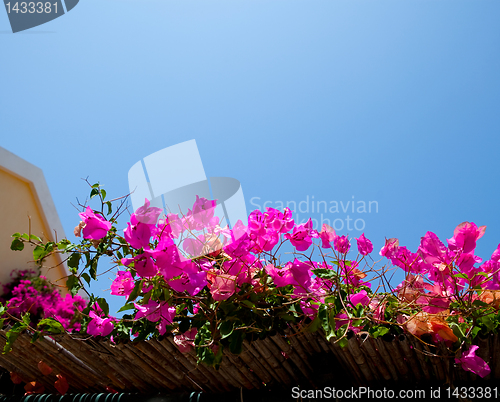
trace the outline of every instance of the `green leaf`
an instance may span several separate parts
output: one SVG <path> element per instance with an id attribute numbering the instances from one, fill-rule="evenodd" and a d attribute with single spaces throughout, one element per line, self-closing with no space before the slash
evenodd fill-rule
<path id="1" fill-rule="evenodd" d="M 100 186 L 100 184 L 99 183 L 95 183 L 95 184 L 90 187 L 93 189 L 101 187 Z"/>
<path id="2" fill-rule="evenodd" d="M 103 189 L 100 190 L 103 201 L 104 200 L 106 196 L 106 191 Z"/>
<path id="3" fill-rule="evenodd" d="M 481 328 L 477 326 L 475 327 L 471 330 L 470 334 L 472 338 L 475 338 L 480 331 L 481 329 Z"/>
<path id="4" fill-rule="evenodd" d="M 31 321 L 30 317 L 30 313 L 26 313 L 22 315 L 22 321 L 28 326 L 29 326 Z"/>
<path id="5" fill-rule="evenodd" d="M 490 306 L 486 303 L 480 300 L 474 300 L 472 304 L 473 305 L 477 307 L 487 307 Z"/>
<path id="6" fill-rule="evenodd" d="M 6 339 L 6 343 L 4 347 L 3 352 L 4 354 L 7 353 L 12 350 L 13 343 L 14 343 L 19 336 L 27 327 L 28 326 L 24 323 L 18 322 L 5 334 Z"/>
<path id="7" fill-rule="evenodd" d="M 348 341 L 346 337 L 342 338 L 336 343 L 342 348 L 343 348 L 347 346 L 348 345 Z"/>
<path id="8" fill-rule="evenodd" d="M 196 350 L 197 356 L 199 360 L 199 361 L 211 366 L 214 362 L 215 360 L 215 356 L 213 352 L 210 348 L 206 347 L 200 347 L 196 348 Z"/>
<path id="9" fill-rule="evenodd" d="M 73 296 L 77 294 L 78 290 L 82 289 L 78 278 L 74 275 L 70 275 L 67 280 L 66 282 L 66 286 L 70 292 Z"/>
<path id="10" fill-rule="evenodd" d="M 120 312 L 128 310 L 134 309 L 135 307 L 133 303 L 128 303 L 126 304 L 119 309 L 118 312 Z"/>
<path id="11" fill-rule="evenodd" d="M 30 343 L 33 343 L 37 341 L 41 334 L 41 332 L 39 331 L 35 331 L 31 339 Z"/>
<path id="12" fill-rule="evenodd" d="M 248 307 L 252 309 L 255 308 L 255 304 L 253 303 L 248 300 L 243 300 L 241 303 Z"/>
<path id="13" fill-rule="evenodd" d="M 237 355 L 241 353 L 242 351 L 242 347 L 243 341 L 245 337 L 245 332 L 241 330 L 239 330 L 233 332 L 230 338 L 230 342 L 229 346 L 230 352 Z"/>
<path id="14" fill-rule="evenodd" d="M 229 336 L 233 333 L 234 327 L 234 321 L 223 321 L 219 326 L 219 331 L 221 335 L 222 340 L 223 339 Z"/>
<path id="15" fill-rule="evenodd" d="M 287 321 L 295 321 L 295 317 L 293 315 L 289 314 L 280 314 L 279 317 L 284 320 Z"/>
<path id="16" fill-rule="evenodd" d="M 143 281 L 141 280 L 142 281 L 137 281 L 134 287 L 134 288 L 128 298 L 127 301 L 128 302 L 134 301 L 138 296 L 140 293 L 142 289 Z"/>
<path id="17" fill-rule="evenodd" d="M 107 317 L 109 314 L 109 306 L 107 302 L 104 298 L 99 298 L 98 297 L 97 302 L 99 306 Z"/>
<path id="18" fill-rule="evenodd" d="M 224 347 L 223 345 L 219 343 L 219 347 L 217 352 L 214 358 L 213 365 L 216 368 L 214 369 L 218 369 L 220 366 L 222 359 L 223 355 L 223 351 Z"/>
<path id="19" fill-rule="evenodd" d="M 3 323 L 4 325 L 5 318 L 1 318 L 3 319 L 0 319 L 0 329 L 4 328 L 3 327 Z"/>
<path id="20" fill-rule="evenodd" d="M 11 250 L 20 251 L 22 251 L 24 248 L 24 243 L 20 240 L 17 238 L 13 240 L 11 244 Z"/>
<path id="21" fill-rule="evenodd" d="M 35 261 L 37 261 L 41 259 L 47 255 L 47 253 L 44 247 L 37 245 L 33 251 L 33 257 Z"/>
<path id="22" fill-rule="evenodd" d="M 388 328 L 384 326 L 378 326 L 371 328 L 369 332 L 372 337 L 375 338 L 382 336 L 390 332 L 389 328 Z"/>
<path id="23" fill-rule="evenodd" d="M 494 315 L 490 314 L 479 318 L 477 321 L 485 326 L 488 332 L 492 331 L 495 329 L 496 325 L 494 321 L 492 320 L 493 316 Z"/>
<path id="24" fill-rule="evenodd" d="M 461 340 L 465 338 L 465 335 L 461 328 L 457 323 L 453 322 L 452 321 L 449 325 L 453 332 L 455 336 Z"/>
<path id="25" fill-rule="evenodd" d="M 112 203 L 109 201 L 108 200 L 105 204 L 107 205 L 108 209 L 107 215 L 110 215 L 112 212 Z"/>
<path id="26" fill-rule="evenodd" d="M 45 318 L 47 319 L 43 319 L 38 323 L 37 327 L 44 331 L 54 334 L 57 334 L 65 332 L 64 328 L 61 323 L 56 320 L 52 318 Z"/>
<path id="27" fill-rule="evenodd" d="M 43 241 L 37 236 L 32 234 L 29 236 L 29 240 L 32 240 L 37 241 L 41 243 Z"/>
<path id="28" fill-rule="evenodd" d="M 57 248 L 60 250 L 65 250 L 70 246 L 73 244 L 68 240 L 66 239 L 63 239 L 57 243 Z"/>
<path id="29" fill-rule="evenodd" d="M 98 258 L 99 258 L 97 254 L 95 257 L 90 260 L 89 273 L 92 279 L 97 280 L 97 272 Z"/>
<path id="30" fill-rule="evenodd" d="M 147 304 L 151 298 L 153 291 L 153 289 L 152 289 L 146 293 L 143 297 L 142 302 L 143 304 Z"/>
<path id="31" fill-rule="evenodd" d="M 87 283 L 90 287 L 90 282 L 91 280 L 90 276 L 86 273 L 82 273 L 81 276 Z"/>
<path id="32" fill-rule="evenodd" d="M 311 271 L 318 277 L 324 279 L 334 279 L 338 276 L 336 272 L 334 270 L 328 269 L 315 269 Z"/>
<path id="33" fill-rule="evenodd" d="M 19 232 L 15 232 L 17 233 L 14 233 L 11 237 L 17 238 L 21 237 L 21 234 Z"/>
<path id="34" fill-rule="evenodd" d="M 90 199 L 91 199 L 97 195 L 99 194 L 99 189 L 97 188 L 93 188 L 90 193 Z"/>
<path id="35" fill-rule="evenodd" d="M 307 331 L 310 332 L 316 332 L 320 327 L 322 322 L 318 316 L 317 315 L 307 328 Z"/>

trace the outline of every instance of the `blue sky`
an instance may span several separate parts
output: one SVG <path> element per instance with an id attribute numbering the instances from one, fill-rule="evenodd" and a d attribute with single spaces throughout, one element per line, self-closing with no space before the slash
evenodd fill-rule
<path id="1" fill-rule="evenodd" d="M 103 183 L 110 196 L 128 193 L 127 172 L 134 163 L 157 150 L 195 138 L 208 176 L 232 176 L 241 182 L 249 210 L 266 201 L 327 201 L 377 201 L 378 213 L 331 213 L 328 219 L 363 219 L 365 233 L 379 251 L 386 237 L 399 237 L 401 244 L 415 250 L 426 231 L 433 231 L 443 240 L 452 236 L 454 227 L 465 220 L 489 226 L 478 244 L 477 254 L 487 259 L 500 241 L 500 203 L 498 150 L 500 142 L 500 3 L 496 0 L 299 0 L 82 0 L 72 11 L 58 19 L 24 32 L 11 34 L 6 12 L 0 12 L 1 85 L 0 94 L 0 145 L 43 169 L 68 238 L 79 219 L 71 204 L 89 194 L 82 177 Z M 351 229 L 348 234 L 357 238 L 362 232 Z"/>

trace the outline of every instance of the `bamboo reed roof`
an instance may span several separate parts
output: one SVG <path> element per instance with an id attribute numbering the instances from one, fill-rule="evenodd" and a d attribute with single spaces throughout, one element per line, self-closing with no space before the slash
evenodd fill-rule
<path id="1" fill-rule="evenodd" d="M 219 370 L 196 363 L 194 352 L 181 354 L 170 335 L 162 339 L 116 344 L 92 338 L 79 339 L 67 334 L 44 338 L 30 344 L 30 334 L 23 333 L 14 344 L 12 352 L 0 355 L 0 366 L 7 370 L 17 372 L 25 382 L 37 380 L 45 386 L 45 392 L 55 392 L 54 383 L 56 374 L 64 374 L 70 386 L 69 392 L 137 392 L 142 393 L 192 391 L 202 391 L 210 393 L 220 393 L 240 389 L 261 389 L 267 387 L 290 387 L 300 385 L 314 388 L 319 387 L 325 368 L 316 366 L 318 356 L 328 360 L 330 370 L 344 374 L 336 386 L 363 386 L 386 384 L 423 383 L 436 380 L 444 382 L 450 378 L 463 382 L 476 381 L 476 375 L 454 366 L 453 356 L 446 358 L 431 356 L 440 353 L 414 338 L 403 335 L 389 339 L 374 338 L 361 334 L 351 336 L 346 347 L 342 348 L 332 340 L 328 342 L 322 333 L 302 332 L 290 329 L 286 335 L 276 335 L 252 342 L 244 341 L 242 353 L 237 356 L 225 351 L 223 362 Z M 486 379 L 500 379 L 500 340 L 496 334 L 480 340 L 478 354 L 491 366 L 491 373 Z M 42 376 L 36 365 L 41 359 L 54 370 L 50 376 Z M 0 330 L 0 348 L 5 344 L 5 330 Z"/>

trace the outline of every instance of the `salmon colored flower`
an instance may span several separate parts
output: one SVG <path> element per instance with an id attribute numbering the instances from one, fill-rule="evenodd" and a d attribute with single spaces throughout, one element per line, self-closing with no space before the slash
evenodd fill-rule
<path id="1" fill-rule="evenodd" d="M 69 386 L 67 381 L 65 377 L 59 374 L 56 375 L 57 379 L 54 384 L 54 385 L 57 390 L 61 395 L 65 395 L 69 389 Z"/>
<path id="2" fill-rule="evenodd" d="M 52 373 L 52 368 L 48 366 L 45 362 L 41 361 L 38 364 L 38 368 L 43 375 L 48 375 Z"/>

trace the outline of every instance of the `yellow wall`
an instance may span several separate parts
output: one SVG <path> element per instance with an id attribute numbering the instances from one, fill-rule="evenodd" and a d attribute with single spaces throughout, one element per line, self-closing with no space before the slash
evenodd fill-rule
<path id="1" fill-rule="evenodd" d="M 11 235 L 16 232 L 28 233 L 30 225 L 28 216 L 31 216 L 31 233 L 36 235 L 44 241 L 55 240 L 54 234 L 51 228 L 46 227 L 38 200 L 35 191 L 30 183 L 0 168 L 0 282 L 4 284 L 10 281 L 10 274 L 13 269 L 20 269 L 35 268 L 32 255 L 33 247 L 25 243 L 25 249 L 21 251 L 13 251 L 9 248 L 12 241 Z M 59 280 L 67 275 L 62 265 L 57 266 L 61 261 L 60 257 L 52 256 L 45 261 L 42 274 L 48 277 L 51 282 L 61 286 L 62 294 L 66 293 L 64 286 L 65 280 Z M 62 234 L 58 234 L 60 240 Z M 4 290 L 0 288 L 0 294 Z"/>

